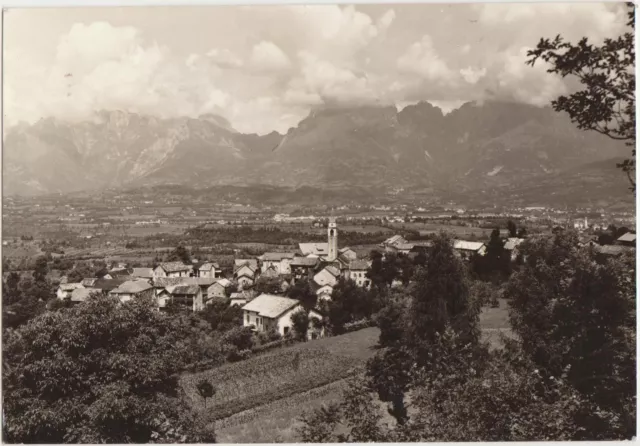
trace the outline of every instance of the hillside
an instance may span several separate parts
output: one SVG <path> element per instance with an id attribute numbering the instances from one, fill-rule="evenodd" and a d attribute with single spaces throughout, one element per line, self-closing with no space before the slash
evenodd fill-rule
<path id="1" fill-rule="evenodd" d="M 359 107 L 318 109 L 285 134 L 251 135 L 237 133 L 224 118 L 206 114 L 198 118 L 162 119 L 119 111 L 100 111 L 90 120 L 72 124 L 47 117 L 31 126 L 21 125 L 8 129 L 4 147 L 4 193 L 25 195 L 171 184 L 193 187 L 266 185 L 293 189 L 308 188 L 342 191 L 354 188 L 383 192 L 408 187 L 440 190 L 444 194 L 513 189 L 530 180 L 535 183 L 552 184 L 566 172 L 601 161 L 627 155 L 625 146 L 596 134 L 579 131 L 566 118 L 549 109 L 511 103 L 492 102 L 481 105 L 469 103 L 446 115 L 439 109 L 427 103 L 420 103 L 397 111 L 395 107 Z M 606 168 L 602 178 L 611 173 Z"/>

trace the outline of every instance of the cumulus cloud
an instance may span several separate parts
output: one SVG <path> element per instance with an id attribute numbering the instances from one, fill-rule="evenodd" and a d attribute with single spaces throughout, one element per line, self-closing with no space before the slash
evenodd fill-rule
<path id="1" fill-rule="evenodd" d="M 327 104 L 405 104 L 425 100 L 449 109 L 468 100 L 501 99 L 544 105 L 567 90 L 566 81 L 547 73 L 544 64 L 525 66 L 526 51 L 542 37 L 552 37 L 559 33 L 574 41 L 585 35 L 596 41 L 622 33 L 625 23 L 624 7 L 618 4 L 510 4 L 457 5 L 445 8 L 440 5 L 370 5 L 252 6 L 197 9 L 190 13 L 151 8 L 124 26 L 120 16 L 107 20 L 107 11 L 88 8 L 77 14 L 80 18 L 60 24 L 64 14 L 52 13 L 39 21 L 29 20 L 34 13 L 10 14 L 5 21 L 6 46 L 4 54 L 4 105 L 7 125 L 23 120 L 33 122 L 41 117 L 54 116 L 66 119 L 85 119 L 96 109 L 121 109 L 167 117 L 215 113 L 227 118 L 236 129 L 246 132 L 286 131 L 313 108 Z M 39 33 L 24 38 L 27 29 L 39 29 Z M 166 19 L 175 19 L 171 27 L 164 26 Z M 37 23 L 58 23 L 57 28 Z M 235 29 L 243 38 L 232 35 Z"/>
<path id="2" fill-rule="evenodd" d="M 221 68 L 227 68 L 234 69 L 241 68 L 244 64 L 242 60 L 232 52 L 227 49 L 222 49 L 214 48 L 207 52 L 206 55 L 213 63 Z"/>
<path id="3" fill-rule="evenodd" d="M 287 55 L 276 45 L 272 42 L 266 41 L 262 41 L 253 47 L 251 54 L 250 61 L 251 68 L 256 71 L 270 73 L 282 71 L 287 69 L 292 65 Z"/>
<path id="4" fill-rule="evenodd" d="M 470 84 L 476 84 L 481 78 L 485 76 L 487 71 L 486 68 L 478 69 L 471 67 L 460 70 L 460 73 L 465 81 Z"/>
<path id="5" fill-rule="evenodd" d="M 431 81 L 436 81 L 445 83 L 452 79 L 452 72 L 446 63 L 434 49 L 432 39 L 429 35 L 424 35 L 421 40 L 411 45 L 405 54 L 398 59 L 397 64 L 400 71 L 412 74 L 417 74 Z"/>

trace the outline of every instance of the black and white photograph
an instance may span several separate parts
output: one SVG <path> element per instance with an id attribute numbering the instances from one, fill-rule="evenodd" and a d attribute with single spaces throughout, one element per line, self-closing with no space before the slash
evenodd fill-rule
<path id="1" fill-rule="evenodd" d="M 2 443 L 10 444 L 388 443 L 635 440 L 637 421 L 635 4 L 622 2 L 360 3 L 187 4 L 167 3 L 11 5 L 2 9 L 2 294 Z"/>

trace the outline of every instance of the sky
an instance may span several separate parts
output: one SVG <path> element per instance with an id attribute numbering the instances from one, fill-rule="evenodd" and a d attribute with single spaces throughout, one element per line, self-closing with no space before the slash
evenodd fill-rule
<path id="1" fill-rule="evenodd" d="M 160 6 L 156 7 L 9 9 L 4 16 L 3 89 L 5 125 L 10 126 L 23 121 L 29 123 L 51 116 L 72 121 L 89 119 L 96 110 L 122 110 L 164 117 L 188 116 L 196 117 L 209 112 L 225 117 L 236 130 L 247 133 L 285 132 L 319 106 L 394 105 L 400 107 L 427 100 L 447 112 L 469 101 L 496 100 L 516 101 L 542 106 L 572 87 L 567 81 L 546 72 L 545 64 L 525 65 L 527 51 L 542 38 L 560 34 L 574 42 L 585 35 L 595 42 L 624 33 L 626 18 L 622 3 L 583 3 L 391 4 L 370 5 L 256 6 Z"/>

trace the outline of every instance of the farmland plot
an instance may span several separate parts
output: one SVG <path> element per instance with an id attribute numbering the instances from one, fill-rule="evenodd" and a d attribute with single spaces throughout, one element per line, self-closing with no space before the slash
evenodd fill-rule
<path id="1" fill-rule="evenodd" d="M 378 331 L 375 327 L 344 335 L 300 344 L 287 348 L 257 356 L 241 362 L 226 365 L 200 373 L 187 375 L 181 377 L 181 384 L 190 403 L 199 410 L 205 410 L 203 400 L 198 394 L 195 386 L 200 379 L 207 377 L 216 388 L 216 395 L 208 401 L 206 411 L 213 420 L 225 418 L 237 413 L 328 384 L 349 376 L 358 370 L 373 353 L 372 346 L 377 342 Z"/>

